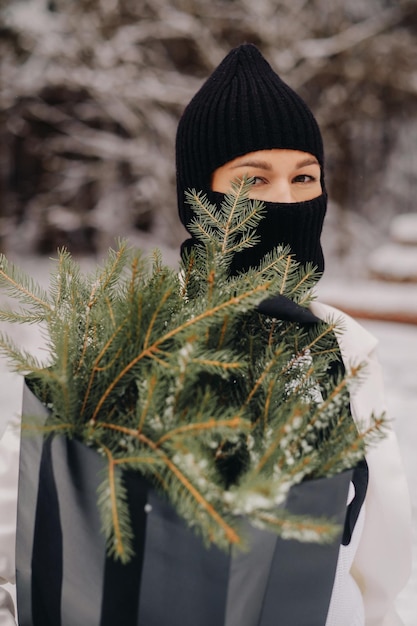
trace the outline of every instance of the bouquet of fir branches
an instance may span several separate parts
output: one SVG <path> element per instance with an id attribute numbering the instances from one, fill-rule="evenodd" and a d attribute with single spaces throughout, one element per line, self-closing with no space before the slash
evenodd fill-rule
<path id="1" fill-rule="evenodd" d="M 279 247 L 257 267 L 233 277 L 229 269 L 233 255 L 256 242 L 255 228 L 262 215 L 262 203 L 248 199 L 249 180 L 240 182 L 219 207 L 212 204 L 203 195 L 192 190 L 187 196 L 196 216 L 191 228 L 200 242 L 182 262 L 179 272 L 164 265 L 157 251 L 148 259 L 122 241 L 95 272 L 85 273 L 66 250 L 59 251 L 47 291 L 3 257 L 0 262 L 0 281 L 2 289 L 23 305 L 19 310 L 0 310 L 1 321 L 41 325 L 45 333 L 46 355 L 42 361 L 15 345 L 4 332 L 0 339 L 1 351 L 26 378 L 31 389 L 48 410 L 48 420 L 41 425 L 25 416 L 25 428 L 40 430 L 47 436 L 66 435 L 97 451 L 107 462 L 98 498 L 109 553 L 126 563 L 132 556 L 131 530 L 123 471 L 136 471 L 148 479 L 207 544 L 214 543 L 222 548 L 245 543 L 240 523 L 243 516 L 253 525 L 276 532 L 283 537 L 311 541 L 331 539 L 335 528 L 331 521 L 292 515 L 284 507 L 289 488 L 307 479 L 333 475 L 353 466 L 364 456 L 365 446 L 381 434 L 384 419 L 376 417 L 366 432 L 358 432 L 349 411 L 349 391 L 361 376 L 359 366 L 346 371 L 341 365 L 337 340 L 338 322 L 311 321 L 307 323 L 262 313 L 262 303 L 282 298 L 296 311 L 307 312 L 318 276 L 311 267 L 300 267 L 287 248 Z"/>

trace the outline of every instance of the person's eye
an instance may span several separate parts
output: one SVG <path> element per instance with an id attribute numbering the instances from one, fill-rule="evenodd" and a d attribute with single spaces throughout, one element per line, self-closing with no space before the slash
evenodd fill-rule
<path id="1" fill-rule="evenodd" d="M 265 178 L 257 176 L 252 176 L 254 177 L 251 177 L 253 181 L 253 185 L 256 186 L 258 186 L 267 182 Z"/>
<path id="2" fill-rule="evenodd" d="M 301 174 L 296 176 L 293 180 L 294 183 L 300 183 L 305 184 L 307 183 L 316 182 L 316 177 L 311 175 L 305 174 Z"/>

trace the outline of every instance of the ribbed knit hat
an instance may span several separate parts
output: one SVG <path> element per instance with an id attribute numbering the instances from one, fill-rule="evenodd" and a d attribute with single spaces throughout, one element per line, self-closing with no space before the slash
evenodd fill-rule
<path id="1" fill-rule="evenodd" d="M 253 151 L 278 148 L 299 150 L 313 154 L 318 160 L 323 171 L 323 147 L 321 135 L 317 122 L 306 104 L 275 72 L 256 47 L 251 44 L 242 44 L 228 54 L 195 95 L 186 108 L 179 122 L 176 141 L 176 159 L 178 202 L 181 222 L 187 226 L 192 216 L 192 211 L 184 202 L 184 191 L 191 188 L 208 191 L 211 185 L 211 176 L 214 170 L 237 157 Z"/>

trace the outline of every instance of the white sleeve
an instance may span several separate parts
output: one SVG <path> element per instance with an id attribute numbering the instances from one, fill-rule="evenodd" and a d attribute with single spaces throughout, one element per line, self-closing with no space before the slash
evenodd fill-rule
<path id="1" fill-rule="evenodd" d="M 349 544 L 340 546 L 336 572 L 327 618 L 325 626 L 364 626 L 365 622 L 363 597 L 358 585 L 351 573 L 352 564 L 359 542 L 364 524 L 364 508 L 362 507 L 354 528 Z M 352 501 L 355 494 L 355 488 L 351 481 L 349 492 L 348 504 Z"/>
<path id="2" fill-rule="evenodd" d="M 15 573 L 15 549 L 18 479 L 20 439 L 20 418 L 16 417 L 9 422 L 0 439 L 0 570 L 0 626 L 16 626 L 14 599 Z"/>
<path id="3" fill-rule="evenodd" d="M 369 483 L 364 505 L 365 509 L 365 522 L 360 542 L 354 559 L 352 572 L 363 594 L 367 626 L 400 626 L 402 623 L 395 609 L 395 602 L 398 594 L 406 584 L 411 570 L 411 505 L 406 477 L 396 436 L 391 426 L 386 437 L 374 447 L 369 450 L 366 456 L 369 470 Z M 384 396 L 380 366 L 374 354 L 370 356 L 364 384 L 352 398 L 352 408 L 357 418 L 363 419 L 370 415 L 374 409 L 377 415 L 384 409 Z"/>
<path id="4" fill-rule="evenodd" d="M 361 591 L 364 603 L 366 626 L 400 626 L 402 622 L 396 611 L 395 604 L 397 596 L 405 586 L 411 574 L 412 542 L 411 504 L 406 475 L 395 433 L 391 423 L 386 437 L 366 453 L 369 472 L 369 481 L 364 506 L 364 526 L 351 571 Z M 376 354 L 378 341 L 355 320 L 332 307 L 314 301 L 310 308 L 320 318 L 330 320 L 341 320 L 343 331 L 338 337 L 344 361 L 347 365 L 362 363 L 366 364 L 362 383 L 352 391 L 351 398 L 352 415 L 360 427 L 366 425 L 372 414 L 379 416 L 386 411 L 382 371 Z"/>

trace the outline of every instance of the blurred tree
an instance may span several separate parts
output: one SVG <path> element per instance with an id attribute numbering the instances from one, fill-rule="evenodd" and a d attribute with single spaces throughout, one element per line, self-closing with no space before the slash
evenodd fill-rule
<path id="1" fill-rule="evenodd" d="M 416 209 L 409 198 L 417 188 L 417 172 L 410 165 L 412 154 L 407 152 L 407 138 L 417 134 L 417 80 L 417 0 L 333 0 L 218 0 L 69 0 L 0 0 L 0 150 L 1 234 L 4 248 L 49 253 L 64 243 L 73 253 L 102 252 L 116 235 L 127 235 L 137 243 L 177 247 L 184 234 L 176 218 L 174 144 L 177 121 L 186 103 L 231 47 L 245 41 L 256 43 L 282 77 L 302 94 L 318 117 L 325 137 L 328 169 L 327 183 L 331 198 L 342 210 L 353 209 L 358 213 L 376 215 L 383 226 L 395 212 Z M 339 254 L 350 242 L 341 239 Z"/>

